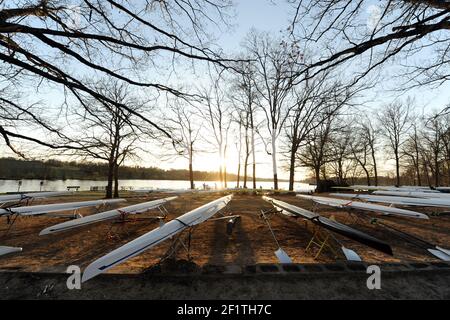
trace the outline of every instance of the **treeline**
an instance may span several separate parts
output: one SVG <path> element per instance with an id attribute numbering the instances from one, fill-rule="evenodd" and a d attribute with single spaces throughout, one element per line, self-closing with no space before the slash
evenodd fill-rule
<path id="1" fill-rule="evenodd" d="M 315 129 L 315 134 L 307 138 L 299 153 L 300 165 L 310 168 L 320 189 L 326 190 L 329 185 L 346 185 L 350 184 L 444 186 L 450 185 L 450 115 L 439 111 L 432 111 L 419 116 L 410 99 L 405 102 L 397 102 L 386 105 L 377 110 L 377 114 L 371 117 L 358 114 L 332 117 L 326 124 Z M 381 177 L 379 173 L 387 160 L 393 160 L 394 170 Z"/>
<path id="2" fill-rule="evenodd" d="M 60 180 L 74 179 L 83 180 L 104 180 L 108 171 L 108 163 L 83 162 L 50 160 L 45 161 L 33 160 L 26 160 L 11 158 L 0 158 L 0 179 L 27 179 Z M 189 180 L 189 171 L 176 169 L 164 170 L 156 167 L 124 166 L 120 168 L 119 175 L 120 179 L 141 179 L 164 180 Z M 194 171 L 194 176 L 196 180 L 203 181 L 217 181 L 219 178 L 219 173 L 215 172 L 198 171 Z M 235 174 L 228 174 L 228 179 L 231 181 L 237 178 Z M 261 181 L 265 179 L 257 179 Z"/>

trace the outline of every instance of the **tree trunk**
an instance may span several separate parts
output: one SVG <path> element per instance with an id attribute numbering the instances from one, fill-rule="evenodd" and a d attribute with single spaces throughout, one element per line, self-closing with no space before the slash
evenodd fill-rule
<path id="1" fill-rule="evenodd" d="M 256 183 L 256 175 L 255 177 L 256 171 L 256 164 L 254 163 L 252 164 L 253 184 L 253 189 L 256 189 L 257 188 Z"/>
<path id="2" fill-rule="evenodd" d="M 374 148 L 371 148 L 372 159 L 373 163 L 374 171 L 374 182 L 375 186 L 378 186 L 378 177 L 377 164 L 376 159 L 375 152 Z"/>
<path id="3" fill-rule="evenodd" d="M 343 185 L 343 167 L 342 160 L 339 160 L 338 163 L 338 185 Z"/>
<path id="4" fill-rule="evenodd" d="M 219 173 L 220 187 L 223 188 L 224 186 L 224 179 L 223 172 L 224 162 L 223 157 L 224 159 L 222 145 L 221 143 L 219 146 L 219 159 L 220 163 L 219 168 Z"/>
<path id="5" fill-rule="evenodd" d="M 239 188 L 240 186 L 240 181 L 241 163 L 242 145 L 242 138 L 241 140 L 242 134 L 242 122 L 239 122 L 239 139 L 238 158 L 238 166 L 237 175 L 236 188 Z"/>
<path id="6" fill-rule="evenodd" d="M 223 166 L 221 165 L 220 164 L 219 171 L 219 178 L 220 186 L 223 187 L 223 168 L 222 170 Z"/>
<path id="7" fill-rule="evenodd" d="M 113 181 L 115 177 L 116 165 L 117 165 L 119 148 L 119 143 L 120 129 L 116 123 L 115 127 L 114 140 L 111 146 L 110 154 L 109 157 L 108 178 L 108 182 L 106 192 L 106 198 L 109 199 L 113 197 Z"/>
<path id="8" fill-rule="evenodd" d="M 316 188 L 316 191 L 319 193 L 323 192 L 322 191 L 321 181 L 320 176 L 320 167 L 317 167 L 313 170 L 315 170 Z"/>
<path id="9" fill-rule="evenodd" d="M 250 153 L 249 152 L 249 143 L 248 130 L 246 127 L 245 132 L 245 151 L 244 170 L 244 183 L 243 188 L 245 189 L 247 188 L 248 170 L 248 162 Z"/>
<path id="10" fill-rule="evenodd" d="M 417 144 L 416 142 L 415 147 L 416 163 L 415 163 L 417 178 L 418 186 L 422 186 L 420 170 L 420 158 Z"/>
<path id="11" fill-rule="evenodd" d="M 296 153 L 294 147 L 292 147 L 291 152 L 290 160 L 289 179 L 289 191 L 294 191 L 295 170 L 295 155 Z"/>
<path id="12" fill-rule="evenodd" d="M 431 186 L 431 182 L 429 174 L 428 167 L 425 161 L 424 160 L 423 168 L 424 166 L 424 170 L 427 180 L 428 186 Z"/>
<path id="13" fill-rule="evenodd" d="M 253 189 L 256 189 L 256 160 L 255 141 L 255 135 L 253 127 L 253 121 L 252 124 L 252 143 L 251 141 L 252 147 L 252 172 L 253 178 L 252 176 L 253 182 Z"/>
<path id="14" fill-rule="evenodd" d="M 365 168 L 367 167 L 363 166 L 363 170 L 364 170 L 366 175 L 367 185 L 370 186 L 371 184 L 370 180 L 370 176 L 369 171 Z"/>
<path id="15" fill-rule="evenodd" d="M 249 148 L 248 141 L 247 139 L 246 146 L 246 150 L 244 164 L 244 183 L 243 188 L 247 189 L 248 171 L 248 165 L 250 153 L 249 152 Z"/>
<path id="16" fill-rule="evenodd" d="M 119 169 L 119 165 L 116 163 L 115 162 L 114 169 L 114 198 L 119 198 L 119 179 L 118 175 Z"/>
<path id="17" fill-rule="evenodd" d="M 225 164 L 224 167 L 224 171 L 223 169 L 224 179 L 224 187 L 226 190 L 227 186 L 227 168 Z"/>
<path id="18" fill-rule="evenodd" d="M 189 169 L 190 185 L 190 189 L 193 190 L 195 189 L 193 173 L 193 165 L 191 161 L 189 164 Z"/>
<path id="19" fill-rule="evenodd" d="M 108 199 L 112 198 L 113 194 L 113 188 L 114 170 L 114 161 L 111 159 L 108 164 L 108 173 L 107 180 L 106 193 L 105 197 Z"/>
<path id="20" fill-rule="evenodd" d="M 450 186 L 450 160 L 447 160 L 447 186 Z M 447 159 L 450 159 L 450 155 L 448 155 Z"/>
<path id="21" fill-rule="evenodd" d="M 436 166 L 435 173 L 435 187 L 438 187 L 440 182 L 440 175 L 439 162 L 437 157 L 438 157 L 436 154 L 435 159 L 435 168 Z"/>
<path id="22" fill-rule="evenodd" d="M 237 174 L 237 179 L 236 188 L 239 188 L 240 186 L 240 178 L 241 164 L 239 160 Z"/>
<path id="23" fill-rule="evenodd" d="M 243 180 L 244 178 L 243 182 L 244 180 L 243 188 L 246 189 L 247 187 L 247 183 L 248 167 L 248 160 L 249 156 L 247 155 L 246 155 L 244 163 L 244 175 Z"/>
<path id="24" fill-rule="evenodd" d="M 416 169 L 417 179 L 418 186 L 422 186 L 420 171 L 419 162 L 418 162 L 419 160 L 417 159 Z"/>
<path id="25" fill-rule="evenodd" d="M 271 129 L 273 130 L 272 137 L 272 154 L 273 168 L 274 186 L 274 190 L 278 190 L 278 185 L 277 166 L 277 161 L 276 138 L 276 134 L 275 129 Z"/>
<path id="26" fill-rule="evenodd" d="M 190 185 L 190 189 L 193 190 L 195 189 L 194 179 L 193 172 L 193 142 L 190 142 L 189 147 L 189 151 L 188 149 L 189 155 L 189 173 Z"/>
<path id="27" fill-rule="evenodd" d="M 400 168 L 398 152 L 399 151 L 395 152 L 396 169 L 396 186 L 400 187 Z"/>

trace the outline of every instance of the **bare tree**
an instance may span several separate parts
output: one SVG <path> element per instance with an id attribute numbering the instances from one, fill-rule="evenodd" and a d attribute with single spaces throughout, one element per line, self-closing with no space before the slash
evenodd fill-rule
<path id="1" fill-rule="evenodd" d="M 97 90 L 112 101 L 119 101 L 128 107 L 127 108 L 134 111 L 134 114 L 125 111 L 114 104 L 103 104 L 98 102 L 98 100 L 92 99 L 89 108 L 89 112 L 80 113 L 77 108 L 74 112 L 78 120 L 72 121 L 76 127 L 71 129 L 81 132 L 75 141 L 80 147 L 73 153 L 86 158 L 90 158 L 107 161 L 108 165 L 108 171 L 106 193 L 106 198 L 117 197 L 119 196 L 118 174 L 120 165 L 137 151 L 140 137 L 132 123 L 136 123 L 133 118 L 135 113 L 144 108 L 145 104 L 133 95 L 130 91 L 128 85 L 114 81 L 101 81 L 95 84 Z"/>
<path id="2" fill-rule="evenodd" d="M 444 116 L 440 116 L 439 119 L 441 122 L 442 128 L 442 132 L 441 136 L 443 152 L 444 166 L 446 165 L 446 171 L 444 167 L 444 172 L 446 172 L 447 181 L 447 185 L 450 186 L 450 115 L 446 115 Z"/>
<path id="3" fill-rule="evenodd" d="M 350 148 L 353 160 L 357 162 L 362 169 L 366 177 L 366 182 L 369 187 L 371 184 L 371 161 L 370 163 L 371 153 L 370 142 L 366 137 L 364 128 L 358 127 L 353 132 L 353 138 L 349 140 L 349 148 Z"/>
<path id="4" fill-rule="evenodd" d="M 376 156 L 377 152 L 377 148 L 378 138 L 380 131 L 374 124 L 374 120 L 366 118 L 360 123 L 362 136 L 360 137 L 366 142 L 362 142 L 370 148 L 370 152 L 371 156 L 374 175 L 374 182 L 375 186 L 378 186 L 378 169 Z"/>
<path id="5" fill-rule="evenodd" d="M 222 187 L 227 188 L 227 168 L 226 163 L 228 146 L 229 132 L 232 123 L 232 119 L 230 107 L 226 99 L 226 93 L 221 86 L 221 79 L 220 76 L 216 78 L 211 77 L 211 82 L 209 88 L 202 89 L 202 94 L 204 106 L 199 107 L 199 111 L 203 116 L 209 128 L 209 132 L 212 133 L 212 139 L 204 137 L 208 143 L 215 146 L 219 157 L 219 173 Z"/>
<path id="6" fill-rule="evenodd" d="M 432 169 L 433 174 L 434 178 L 434 184 L 436 187 L 440 185 L 440 177 L 442 158 L 441 159 L 443 149 L 442 146 L 442 139 L 443 133 L 445 129 L 442 128 L 440 119 L 436 116 L 439 115 L 435 113 L 431 118 L 425 121 L 423 136 L 423 145 L 426 151 L 430 156 L 426 157 L 432 161 L 428 164 Z"/>
<path id="7" fill-rule="evenodd" d="M 333 128 L 330 136 L 329 149 L 330 157 L 328 164 L 332 170 L 338 185 L 345 185 L 350 172 L 354 170 L 355 165 L 352 155 L 352 150 L 351 146 L 354 140 L 354 133 L 344 121 L 337 121 Z M 339 125 L 336 123 L 341 122 Z"/>
<path id="8" fill-rule="evenodd" d="M 242 141 L 242 129 L 243 125 L 241 119 L 237 120 L 237 121 L 239 128 L 238 132 L 238 136 L 235 140 L 235 143 L 236 149 L 238 153 L 238 166 L 237 173 L 236 188 L 240 188 L 240 182 L 242 155 L 243 144 Z"/>
<path id="9" fill-rule="evenodd" d="M 392 150 L 395 161 L 396 169 L 396 185 L 400 187 L 400 167 L 401 149 L 406 139 L 406 135 L 411 126 L 411 101 L 409 100 L 404 104 L 399 102 L 395 102 L 385 106 L 379 116 L 379 120 L 383 130 L 383 134 L 387 140 L 388 147 Z"/>
<path id="10" fill-rule="evenodd" d="M 299 165 L 313 169 L 317 187 L 316 192 L 323 192 L 323 186 L 321 182 L 321 170 L 326 176 L 326 172 L 322 171 L 325 165 L 330 159 L 330 138 L 333 127 L 332 127 L 335 117 L 330 117 L 326 112 L 320 115 L 320 116 L 325 118 L 325 120 L 319 119 L 317 116 L 318 125 L 313 125 L 313 129 L 309 133 L 305 144 L 297 154 L 297 160 L 299 161 Z"/>
<path id="11" fill-rule="evenodd" d="M 413 123 L 411 127 L 411 131 L 408 136 L 402 148 L 401 152 L 411 161 L 411 165 L 413 166 L 416 177 L 417 185 L 422 186 L 421 171 L 421 153 L 423 152 L 422 141 L 421 133 L 419 132 L 418 123 Z"/>
<path id="12" fill-rule="evenodd" d="M 353 68 L 356 82 L 392 59 L 407 57 L 406 67 L 404 87 L 408 88 L 412 86 L 428 84 L 439 84 L 449 79 L 449 72 L 448 47 L 450 43 L 448 32 L 450 24 L 450 3 L 446 1 L 413 1 L 409 0 L 393 1 L 386 0 L 375 2 L 368 0 L 314 0 L 310 1 L 296 0 L 289 0 L 294 6 L 295 12 L 290 30 L 292 34 L 303 41 L 317 44 L 322 43 L 323 55 L 311 63 L 302 72 L 308 70 L 311 77 L 330 68 L 334 68 L 339 65 Z M 431 52 L 427 60 L 415 58 L 422 52 L 421 48 L 427 48 L 427 52 Z"/>
<path id="13" fill-rule="evenodd" d="M 290 99 L 293 89 L 294 75 L 298 73 L 302 67 L 301 62 L 303 58 L 296 43 L 289 44 L 284 39 L 274 38 L 266 33 L 260 33 L 253 31 L 247 36 L 246 46 L 249 56 L 255 61 L 254 65 L 255 71 L 254 84 L 258 94 L 258 103 L 266 118 L 267 129 L 270 136 L 270 150 L 266 150 L 272 157 L 274 185 L 274 189 L 278 189 L 277 146 L 277 141 L 280 135 L 283 131 L 283 127 L 294 104 Z"/>
<path id="14" fill-rule="evenodd" d="M 194 146 L 198 140 L 202 124 L 201 117 L 196 113 L 196 109 L 189 105 L 183 104 L 183 101 L 176 99 L 170 107 L 172 113 L 165 118 L 173 129 L 170 130 L 176 142 L 173 145 L 178 155 L 185 157 L 188 161 L 190 188 L 195 189 L 193 166 L 194 154 L 196 150 Z"/>
<path id="15" fill-rule="evenodd" d="M 29 107 L 39 101 L 39 95 L 28 97 L 35 102 L 28 103 L 20 97 L 23 87 L 28 90 L 56 89 L 61 95 L 61 113 L 65 113 L 68 105 L 74 105 L 73 99 L 89 113 L 90 100 L 95 99 L 101 104 L 108 104 L 132 115 L 167 136 L 171 135 L 144 110 L 138 113 L 121 102 L 112 100 L 90 85 L 90 80 L 100 77 L 115 79 L 136 88 L 144 88 L 155 95 L 168 94 L 189 99 L 192 95 L 179 90 L 163 77 L 153 78 L 154 74 L 166 74 L 176 69 L 175 60 L 212 63 L 222 68 L 228 68 L 230 60 L 224 59 L 210 49 L 210 37 L 206 30 L 226 25 L 231 1 L 178 1 L 174 0 L 131 2 L 123 0 L 106 0 L 80 1 L 75 7 L 70 0 L 52 1 L 48 0 L 4 1 L 0 2 L 0 59 L 3 63 L 0 67 L 0 90 L 8 90 L 10 95 L 4 96 L 0 108 L 8 108 L 15 118 L 0 118 L 0 135 L 12 151 L 17 151 L 11 138 L 17 141 L 26 140 L 51 148 L 78 148 L 72 144 L 64 145 L 59 141 L 58 126 L 52 123 L 44 122 L 38 110 Z M 18 131 L 24 121 L 32 121 L 49 133 L 48 138 L 38 139 L 28 131 Z M 141 72 L 144 68 L 153 72 Z M 22 115 L 26 108 L 28 116 Z"/>
<path id="16" fill-rule="evenodd" d="M 296 101 L 286 122 L 285 128 L 288 146 L 289 162 L 289 190 L 293 192 L 295 179 L 295 171 L 297 166 L 296 155 L 311 131 L 322 123 L 316 120 L 327 121 L 326 115 L 331 117 L 337 114 L 339 110 L 349 103 L 355 92 L 349 90 L 345 93 L 347 88 L 331 78 L 330 74 L 324 74 L 311 80 L 307 81 L 301 86 L 296 86 L 294 92 Z M 346 96 L 346 98 L 339 101 L 335 98 L 339 95 Z"/>
<path id="17" fill-rule="evenodd" d="M 245 142 L 246 146 L 245 151 L 245 169 L 246 171 L 249 158 L 249 153 L 251 153 L 252 159 L 252 175 L 253 189 L 256 189 L 256 151 L 255 138 L 258 127 L 256 119 L 257 104 L 256 106 L 258 92 L 254 83 L 255 71 L 252 63 L 240 63 L 238 68 L 239 72 L 235 76 L 233 84 L 231 88 L 231 99 L 239 112 L 244 114 L 240 117 L 245 120 Z M 245 185 L 247 181 L 244 177 Z"/>
<path id="18" fill-rule="evenodd" d="M 60 115 L 56 114 L 50 115 L 50 106 L 45 106 L 38 102 L 29 104 L 21 103 L 22 96 L 27 96 L 19 88 L 17 92 L 12 92 L 11 88 L 7 85 L 6 87 L 0 89 L 0 134 L 7 147 L 13 152 L 21 157 L 25 158 L 28 152 L 22 151 L 24 143 L 18 142 L 28 142 L 35 146 L 39 145 L 45 148 L 54 150 L 55 152 L 60 153 L 68 149 L 75 150 L 79 150 L 84 148 L 72 142 L 70 138 L 64 133 L 64 123 L 57 120 Z M 30 136 L 28 132 L 34 132 Z"/>
<path id="19" fill-rule="evenodd" d="M 248 172 L 248 164 L 251 151 L 250 146 L 250 137 L 249 133 L 250 129 L 250 121 L 251 113 L 249 112 L 245 112 L 245 113 L 241 115 L 240 123 L 241 123 L 244 129 L 244 133 L 242 139 L 241 137 L 241 142 L 244 141 L 244 161 L 243 168 L 244 166 L 243 185 L 243 189 L 247 188 Z"/>

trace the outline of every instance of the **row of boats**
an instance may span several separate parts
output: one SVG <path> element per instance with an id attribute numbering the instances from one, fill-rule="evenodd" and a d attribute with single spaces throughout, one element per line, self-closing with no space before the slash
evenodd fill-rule
<path id="1" fill-rule="evenodd" d="M 208 203 L 166 223 L 162 223 L 159 227 L 128 243 L 90 264 L 83 273 L 82 282 L 86 281 L 111 268 L 170 238 L 188 228 L 192 227 L 205 221 L 223 209 L 231 201 L 232 195 L 228 195 Z M 40 205 L 23 205 L 32 200 L 58 196 L 67 195 L 67 192 L 44 192 L 15 195 L 0 196 L 0 217 L 7 217 L 9 222 L 11 217 L 26 216 L 52 216 L 56 212 L 77 210 L 88 207 L 100 207 L 125 202 L 125 199 L 96 200 Z M 173 196 L 110 210 L 83 217 L 79 215 L 57 215 L 76 219 L 74 219 L 46 228 L 40 232 L 40 236 L 58 233 L 81 227 L 114 219 L 124 219 L 127 215 L 144 213 L 154 209 L 160 209 L 167 203 L 177 198 L 177 196 Z M 3 255 L 22 251 L 22 248 L 16 247 L 0 246 L 0 256 Z M 152 217 L 161 221 L 165 218 L 165 210 L 160 210 L 162 216 Z"/>
<path id="2" fill-rule="evenodd" d="M 331 193 L 328 197 L 323 197 L 308 195 L 298 195 L 296 196 L 313 201 L 314 203 L 357 212 L 367 211 L 380 213 L 387 216 L 392 215 L 408 218 L 425 219 L 430 219 L 428 215 L 412 210 L 403 207 L 427 207 L 450 208 L 450 193 L 447 193 L 450 189 L 446 187 L 439 188 L 440 190 L 423 187 L 388 187 L 366 186 L 351 186 L 349 187 L 335 187 L 338 189 L 342 189 L 371 192 L 370 194 L 356 193 Z M 441 247 L 397 229 L 389 225 L 378 219 L 377 225 L 382 226 L 393 233 L 412 244 L 422 248 L 426 250 L 434 256 L 445 261 L 450 261 L 450 250 Z"/>
<path id="3" fill-rule="evenodd" d="M 125 244 L 93 262 L 84 270 L 82 281 L 86 281 L 143 252 L 187 229 L 204 222 L 223 210 L 232 199 L 233 195 L 228 195 L 208 203 L 166 223 L 163 222 L 166 216 L 165 204 L 178 197 L 174 196 L 109 210 L 83 217 L 79 215 L 71 216 L 73 219 L 45 228 L 40 233 L 40 237 L 114 219 L 122 219 L 131 214 L 139 214 L 155 209 L 160 209 L 161 216 L 153 217 L 161 222 L 159 227 Z M 365 211 L 418 219 L 430 219 L 426 214 L 392 206 L 396 204 L 409 207 L 407 200 L 413 203 L 417 199 L 417 205 L 426 206 L 433 204 L 439 206 L 446 201 L 450 202 L 450 194 L 444 194 L 439 191 L 431 192 L 416 189 L 412 190 L 378 190 L 374 192 L 387 192 L 391 194 L 350 194 L 342 193 L 333 195 L 341 199 L 300 194 L 296 196 L 310 200 L 318 204 L 356 211 Z M 97 200 L 41 205 L 23 205 L 34 199 L 66 195 L 68 192 L 45 192 L 16 195 L 0 196 L 0 216 L 6 216 L 9 222 L 12 217 L 29 216 L 53 215 L 63 211 L 76 210 L 87 207 L 112 205 L 122 203 L 126 199 Z M 263 200 L 269 202 L 277 212 L 290 216 L 300 217 L 309 221 L 322 228 L 353 240 L 389 255 L 393 255 L 392 249 L 388 243 L 335 220 L 270 197 L 263 196 Z M 450 251 L 397 230 L 397 234 L 408 237 L 424 249 L 441 260 L 450 261 Z M 362 261 L 355 251 L 342 246 L 342 250 L 347 260 Z M 0 246 L 0 255 L 19 252 L 23 249 L 15 247 Z M 371 198 L 375 203 L 378 197 L 382 197 L 391 206 L 369 203 Z M 290 262 L 285 259 L 279 262 Z"/>

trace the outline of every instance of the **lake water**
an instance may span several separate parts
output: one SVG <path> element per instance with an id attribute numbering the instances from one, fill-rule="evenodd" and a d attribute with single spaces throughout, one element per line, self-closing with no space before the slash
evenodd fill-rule
<path id="1" fill-rule="evenodd" d="M 87 191 L 91 189 L 91 187 L 103 187 L 107 185 L 107 181 L 89 180 L 62 180 L 44 181 L 41 187 L 41 180 L 31 179 L 23 179 L 20 187 L 20 191 L 65 191 L 68 186 L 80 186 L 80 191 Z M 156 189 L 160 188 L 175 189 L 186 189 L 190 187 L 189 181 L 171 180 L 137 180 L 126 179 L 122 180 L 119 180 L 120 187 L 138 189 Z M 19 180 L 0 180 L 0 193 L 13 192 L 18 192 Z M 204 183 L 212 188 L 221 184 L 217 181 L 196 181 L 195 184 L 196 188 L 203 188 L 203 183 Z M 293 186 L 295 190 L 311 190 L 315 187 L 302 183 L 297 183 Z M 257 188 L 269 189 L 273 188 L 273 182 L 257 182 Z M 279 182 L 279 188 L 287 190 L 288 188 L 288 182 Z M 228 182 L 228 187 L 233 188 L 237 185 L 235 181 Z M 250 181 L 247 186 L 253 186 Z"/>

